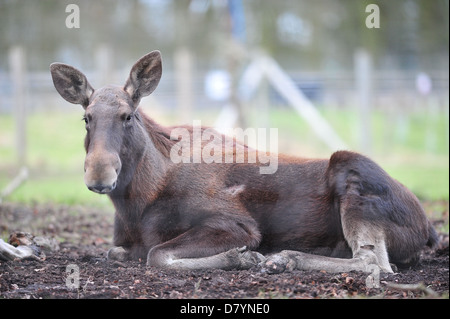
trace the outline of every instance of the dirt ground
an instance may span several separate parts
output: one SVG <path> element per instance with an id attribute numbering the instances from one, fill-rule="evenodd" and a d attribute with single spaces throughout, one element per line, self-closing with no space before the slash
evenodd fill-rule
<path id="1" fill-rule="evenodd" d="M 0 299 L 23 298 L 27 299 L 80 298 L 129 298 L 164 299 L 193 298 L 197 299 L 214 298 L 394 298 L 449 298 L 449 259 L 448 234 L 440 233 L 441 243 L 436 250 L 426 249 L 419 264 L 412 269 L 400 271 L 394 274 L 380 274 L 379 288 L 370 288 L 366 283 L 368 274 L 358 272 L 342 273 L 329 273 L 321 271 L 295 271 L 278 274 L 266 274 L 256 267 L 246 271 L 225 271 L 219 270 L 197 271 L 177 271 L 146 267 L 145 262 L 109 262 L 106 258 L 106 251 L 111 247 L 113 227 L 113 212 L 96 208 L 44 205 L 27 206 L 8 203 L 0 205 L 0 232 L 3 238 L 11 232 L 16 230 L 29 232 L 35 235 L 54 238 L 59 242 L 60 250 L 47 254 L 46 259 L 42 261 L 31 260 L 0 262 Z M 448 208 L 437 215 L 444 219 L 433 220 L 437 230 L 442 229 L 443 224 L 448 222 Z M 439 207 L 448 207 L 448 202 Z M 436 207 L 430 203 L 429 207 Z"/>

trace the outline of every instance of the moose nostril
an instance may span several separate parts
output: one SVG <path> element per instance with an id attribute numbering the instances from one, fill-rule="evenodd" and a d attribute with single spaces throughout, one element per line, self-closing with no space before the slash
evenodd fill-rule
<path id="1" fill-rule="evenodd" d="M 92 186 L 88 186 L 88 189 L 97 193 L 103 194 L 111 191 L 115 186 L 110 187 L 112 186 L 99 185 L 96 185 Z"/>
<path id="2" fill-rule="evenodd" d="M 108 193 L 115 189 L 117 185 L 117 181 L 115 181 L 110 185 L 97 184 L 95 185 L 87 185 L 87 188 L 91 191 L 102 194 Z"/>
<path id="3" fill-rule="evenodd" d="M 99 193 L 103 193 L 105 189 L 106 188 L 102 185 L 95 185 L 93 186 L 88 186 L 88 189 L 95 192 Z"/>

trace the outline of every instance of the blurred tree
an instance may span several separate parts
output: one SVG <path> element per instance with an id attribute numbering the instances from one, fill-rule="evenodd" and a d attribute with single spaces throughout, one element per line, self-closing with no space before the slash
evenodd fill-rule
<path id="1" fill-rule="evenodd" d="M 285 67 L 307 69 L 337 68 L 348 69 L 353 66 L 353 52 L 362 46 L 372 53 L 376 65 L 388 68 L 395 66 L 412 69 L 424 67 L 438 69 L 448 66 L 449 29 L 448 0 L 376 0 L 288 0 L 282 1 L 248 0 L 243 2 L 245 14 L 247 48 L 261 48 L 271 54 Z M 99 44 L 109 44 L 114 50 L 115 64 L 121 67 L 148 51 L 157 48 L 171 52 L 178 46 L 188 46 L 195 54 L 199 67 L 206 67 L 211 63 L 219 63 L 223 59 L 218 57 L 227 47 L 228 20 L 227 2 L 223 0 L 139 0 L 123 1 L 119 0 L 97 1 L 80 0 L 74 1 L 80 8 L 80 29 L 69 29 L 65 27 L 67 1 L 47 0 L 36 1 L 22 0 L 12 1 L 0 0 L 0 56 L 5 57 L 10 46 L 21 45 L 28 51 L 28 66 L 32 69 L 46 69 L 50 61 L 63 58 L 84 67 L 91 67 L 95 62 L 91 57 Z M 366 5 L 376 3 L 380 9 L 380 29 L 365 28 Z M 0 59 L 0 69 L 7 68 L 5 59 Z"/>

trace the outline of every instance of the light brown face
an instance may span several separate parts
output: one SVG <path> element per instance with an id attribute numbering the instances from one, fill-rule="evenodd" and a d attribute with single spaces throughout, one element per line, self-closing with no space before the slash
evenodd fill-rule
<path id="1" fill-rule="evenodd" d="M 138 155 L 139 151 L 142 133 L 142 127 L 139 123 L 139 116 L 137 109 L 141 98 L 151 94 L 158 84 L 162 74 L 162 68 L 161 55 L 159 51 L 152 51 L 138 60 L 131 69 L 128 79 L 123 87 L 115 86 L 108 86 L 95 91 L 87 80 L 84 74 L 69 65 L 58 63 L 53 63 L 50 68 L 55 87 L 62 97 L 71 103 L 82 105 L 85 110 L 84 118 L 87 132 L 85 142 L 86 154 L 85 165 L 85 183 L 89 190 L 102 194 L 109 193 L 117 187 L 120 173 L 124 171 L 124 166 L 130 166 Z"/>
<path id="2" fill-rule="evenodd" d="M 102 194 L 110 192 L 116 188 L 117 184 L 117 180 L 121 170 L 122 165 L 120 157 L 120 153 L 123 147 L 123 136 L 130 133 L 130 127 L 134 125 L 135 117 L 132 98 L 120 87 L 109 86 L 95 91 L 90 98 L 90 103 L 86 108 L 84 119 L 86 126 L 86 140 L 85 145 L 87 153 L 84 168 L 85 172 L 84 181 L 89 190 Z"/>

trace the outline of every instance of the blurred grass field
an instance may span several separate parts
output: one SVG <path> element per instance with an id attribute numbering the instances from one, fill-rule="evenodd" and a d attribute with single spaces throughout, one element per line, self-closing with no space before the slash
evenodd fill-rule
<path id="1" fill-rule="evenodd" d="M 42 113 L 30 115 L 27 119 L 27 165 L 29 173 L 29 178 L 9 196 L 3 199 L 12 202 L 35 203 L 44 203 L 51 202 L 61 204 L 78 204 L 96 206 L 109 205 L 108 199 L 87 190 L 83 181 L 84 149 L 83 145 L 85 132 L 84 124 L 81 120 L 82 115 L 81 110 L 79 114 L 72 112 L 67 114 L 63 113 Z M 10 116 L 1 115 L 0 120 L 0 189 L 4 188 L 18 172 L 20 168 L 16 164 L 17 160 L 15 146 L 14 119 Z"/>
<path id="2" fill-rule="evenodd" d="M 394 115 L 381 112 L 373 112 L 371 119 L 372 133 L 372 146 L 370 154 L 366 154 L 374 160 L 392 176 L 411 189 L 420 199 L 430 200 L 449 199 L 449 120 L 448 115 L 443 112 L 439 115 L 424 113 L 414 113 L 407 115 Z M 314 134 L 306 123 L 291 111 L 287 110 L 282 112 L 275 112 L 271 118 L 271 126 L 279 128 L 279 139 L 281 144 L 290 139 L 298 140 L 297 145 L 291 143 L 285 146 L 286 152 L 301 156 L 304 154 L 308 156 L 329 157 L 331 152 Z M 359 132 L 361 130 L 357 113 L 352 111 L 332 110 L 321 110 L 323 116 L 327 119 L 334 129 L 353 151 L 362 152 Z"/>
<path id="3" fill-rule="evenodd" d="M 108 197 L 89 192 L 83 182 L 84 149 L 83 144 L 85 132 L 81 111 L 65 113 L 61 112 L 31 114 L 27 120 L 27 161 L 29 172 L 29 179 L 4 200 L 10 202 L 77 204 L 110 207 Z M 395 178 L 407 186 L 422 200 L 449 200 L 449 177 L 448 114 L 433 115 L 416 113 L 397 117 L 380 112 L 374 112 L 372 119 L 372 128 L 373 144 L 371 157 Z M 309 126 L 294 111 L 286 109 L 273 109 L 268 117 L 270 127 L 279 128 L 279 151 L 306 157 L 329 157 L 332 152 L 315 136 Z M 9 115 L 0 115 L 0 192 L 20 170 L 17 163 L 15 147 L 14 118 Z M 359 129 L 358 118 L 356 112 L 337 110 L 321 110 L 323 115 L 346 142 L 352 150 L 359 151 Z M 174 123 L 167 114 L 162 118 L 154 115 L 155 120 L 162 123 Z M 202 119 L 204 114 L 195 114 L 196 118 Z"/>

